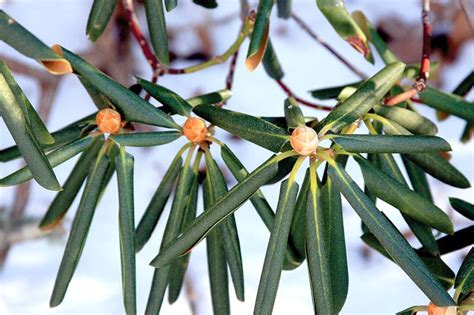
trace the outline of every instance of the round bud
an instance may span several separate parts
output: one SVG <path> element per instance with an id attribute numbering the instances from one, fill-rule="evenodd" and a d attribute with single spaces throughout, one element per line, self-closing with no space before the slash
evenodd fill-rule
<path id="1" fill-rule="evenodd" d="M 199 118 L 191 117 L 186 120 L 186 121 L 183 127 L 183 133 L 189 141 L 193 142 L 194 143 L 199 143 L 203 142 L 206 138 L 207 134 L 207 129 L 205 121 Z"/>
<path id="2" fill-rule="evenodd" d="M 431 302 L 428 305 L 427 309 L 428 315 L 456 315 L 457 312 L 456 307 L 457 306 L 452 306 L 444 307 L 438 306 Z"/>
<path id="3" fill-rule="evenodd" d="M 98 126 L 98 128 L 101 132 L 106 133 L 115 134 L 121 129 L 122 125 L 121 118 L 120 114 L 116 111 L 110 108 L 106 108 L 99 111 L 96 116 L 96 123 Z"/>
<path id="4" fill-rule="evenodd" d="M 290 138 L 290 143 L 292 147 L 298 154 L 303 155 L 310 155 L 316 152 L 319 142 L 318 135 L 313 129 L 306 126 L 298 127 L 294 129 Z"/>

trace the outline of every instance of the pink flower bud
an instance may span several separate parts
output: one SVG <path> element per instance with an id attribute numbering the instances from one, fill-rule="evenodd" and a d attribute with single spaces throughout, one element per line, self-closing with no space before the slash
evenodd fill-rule
<path id="1" fill-rule="evenodd" d="M 290 138 L 290 143 L 292 147 L 298 154 L 306 156 L 306 155 L 310 155 L 315 153 L 318 146 L 319 142 L 318 136 L 314 129 L 304 126 L 305 127 L 299 127 L 294 130 Z"/>
<path id="2" fill-rule="evenodd" d="M 110 108 L 106 108 L 99 111 L 96 116 L 96 123 L 98 126 L 98 128 L 101 132 L 106 133 L 115 134 L 121 129 L 122 125 L 121 118 L 120 114 L 116 111 Z"/>
<path id="3" fill-rule="evenodd" d="M 188 118 L 183 126 L 183 133 L 189 141 L 193 142 L 194 143 L 199 143 L 203 142 L 206 138 L 207 134 L 207 128 L 204 120 L 203 120 L 199 118 L 191 117 L 189 118 Z"/>

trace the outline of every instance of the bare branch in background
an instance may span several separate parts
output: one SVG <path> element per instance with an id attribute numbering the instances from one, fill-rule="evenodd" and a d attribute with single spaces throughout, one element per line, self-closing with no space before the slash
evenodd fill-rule
<path id="1" fill-rule="evenodd" d="M 338 52 L 323 39 L 312 30 L 306 22 L 294 12 L 292 12 L 291 16 L 297 24 L 299 26 L 312 38 L 321 45 L 325 48 L 332 54 L 342 63 L 351 70 L 351 71 L 362 79 L 366 78 L 366 75 L 352 64 Z"/>

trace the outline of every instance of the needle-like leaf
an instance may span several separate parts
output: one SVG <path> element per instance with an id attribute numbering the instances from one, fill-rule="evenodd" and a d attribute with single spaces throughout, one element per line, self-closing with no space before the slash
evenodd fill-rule
<path id="1" fill-rule="evenodd" d="M 396 61 L 399 61 L 395 54 L 390 50 L 385 42 L 374 27 L 366 17 L 361 11 L 355 11 L 352 13 L 352 17 L 357 24 L 363 32 L 369 41 L 372 43 L 385 64 L 389 64 Z"/>
<path id="2" fill-rule="evenodd" d="M 150 37 L 153 48 L 157 58 L 164 65 L 169 65 L 168 38 L 165 16 L 163 5 L 163 0 L 145 0 L 144 2 L 145 10 L 147 21 L 148 28 L 150 33 Z M 172 9 L 168 9 L 168 0 L 167 3 L 167 10 L 169 11 Z"/>
<path id="3" fill-rule="evenodd" d="M 139 132 L 111 135 L 113 136 L 109 137 L 118 143 L 126 146 L 139 147 L 143 147 L 156 146 L 166 144 L 171 142 L 177 139 L 183 135 L 177 131 L 161 131 L 159 132 Z"/>
<path id="4" fill-rule="evenodd" d="M 94 0 L 89 16 L 87 23 L 86 30 L 86 34 L 92 42 L 95 42 L 102 34 L 110 20 L 112 16 L 116 6 L 117 0 Z"/>
<path id="5" fill-rule="evenodd" d="M 71 64 L 75 72 L 87 80 L 101 93 L 112 101 L 115 106 L 119 109 L 124 116 L 125 120 L 135 122 L 139 122 L 169 128 L 182 129 L 171 117 L 144 100 L 134 93 L 121 85 L 97 69 L 75 54 L 62 47 L 55 46 Z"/>
<path id="6" fill-rule="evenodd" d="M 30 117 L 25 106 L 24 100 L 19 102 L 18 96 L 16 93 L 19 88 L 16 84 L 9 70 L 4 62 L 0 60 L 0 113 L 21 154 L 24 158 L 28 166 L 28 172 L 39 184 L 47 189 L 58 191 L 62 189 L 52 169 L 52 165 L 48 160 L 41 148 L 40 144 L 35 135 L 34 130 L 29 123 Z M 0 180 L 0 186 L 18 184 L 11 181 L 11 177 L 7 176 L 6 178 Z M 2 12 L 0 10 L 0 17 Z"/>
<path id="7" fill-rule="evenodd" d="M 217 7 L 218 5 L 216 1 L 217 0 L 193 0 L 193 3 L 195 3 L 199 5 L 208 9 L 213 9 Z"/>
<path id="8" fill-rule="evenodd" d="M 374 108 L 375 113 L 385 117 L 399 124 L 408 130 L 415 134 L 426 135 L 435 135 L 438 131 L 437 127 L 433 122 L 421 115 L 413 111 L 403 108 L 395 106 L 391 107 L 376 105 Z"/>
<path id="9" fill-rule="evenodd" d="M 266 47 L 265 53 L 263 57 L 262 63 L 266 72 L 271 78 L 276 80 L 280 80 L 284 77 L 284 73 L 275 51 L 273 47 L 272 43 L 270 39 L 268 39 L 268 43 Z"/>
<path id="10" fill-rule="evenodd" d="M 459 303 L 465 295 L 469 293 L 474 287 L 474 248 L 471 248 L 468 254 L 464 260 L 459 270 L 455 280 L 455 289 L 456 287 L 455 296 L 455 300 Z"/>
<path id="11" fill-rule="evenodd" d="M 439 282 L 432 274 L 396 228 L 392 225 L 363 192 L 338 163 L 333 163 L 329 168 L 329 176 L 370 230 L 380 242 L 394 260 L 427 296 L 435 304 L 441 306 L 453 305 L 454 303 L 452 299 Z"/>
<path id="12" fill-rule="evenodd" d="M 172 162 L 162 179 L 159 185 L 145 211 L 140 221 L 136 230 L 136 248 L 137 252 L 140 251 L 150 238 L 159 220 L 164 209 L 180 171 L 183 161 L 180 155 L 177 155 Z"/>
<path id="13" fill-rule="evenodd" d="M 308 168 L 305 174 L 304 180 L 300 190 L 295 204 L 295 208 L 292 220 L 289 238 L 294 248 L 297 255 L 297 259 L 302 262 L 306 257 L 305 242 L 306 232 L 306 214 L 308 206 L 307 198 L 309 193 L 310 187 L 310 172 Z"/>
<path id="14" fill-rule="evenodd" d="M 168 300 L 170 304 L 174 303 L 178 298 L 183 284 L 184 278 L 186 272 L 190 257 L 191 252 L 178 258 L 171 268 L 168 291 Z M 193 170 L 193 180 L 191 186 L 191 188 L 186 200 L 186 207 L 181 228 L 181 231 L 187 228 L 196 217 L 197 205 L 198 192 L 199 184 L 199 176 L 198 172 Z"/>
<path id="15" fill-rule="evenodd" d="M 54 140 L 52 144 L 40 144 L 41 148 L 45 151 L 49 151 L 71 142 L 79 138 L 82 134 L 82 130 L 81 126 L 71 124 L 70 126 L 67 126 L 51 134 Z M 15 159 L 20 158 L 22 155 L 17 145 L 0 150 L 0 162 L 8 162 Z"/>
<path id="16" fill-rule="evenodd" d="M 333 291 L 331 283 L 331 275 L 329 241 L 329 235 L 327 229 L 329 222 L 327 222 L 327 216 L 322 208 L 320 190 L 315 165 L 312 160 L 310 168 L 310 182 L 307 200 L 305 237 L 305 245 L 314 308 L 316 313 L 321 314 L 334 314 L 334 303 Z"/>
<path id="17" fill-rule="evenodd" d="M 435 88 L 427 87 L 423 92 L 419 93 L 420 100 L 427 105 L 431 107 L 440 111 L 454 115 L 464 119 L 471 123 L 474 123 L 474 104 L 465 100 L 460 96 L 454 94 L 443 92 Z"/>
<path id="18" fill-rule="evenodd" d="M 249 47 L 246 59 L 246 68 L 252 71 L 256 69 L 263 57 L 268 42 L 269 24 L 269 17 L 275 0 L 260 0 L 258 5 L 257 12 L 253 29 L 251 36 Z"/>
<path id="19" fill-rule="evenodd" d="M 209 105 L 201 105 L 194 107 L 193 112 L 213 124 L 233 134 L 256 144 L 274 152 L 279 152 L 288 139 L 285 129 L 276 126 L 262 119 L 249 115 Z"/>
<path id="20" fill-rule="evenodd" d="M 447 291 L 453 286 L 455 276 L 453 271 L 449 267 L 439 256 L 435 256 L 425 253 L 420 253 L 420 250 L 417 250 L 421 259 L 427 267 L 439 281 Z M 361 237 L 361 238 L 368 246 L 377 251 L 384 256 L 390 260 L 394 260 L 391 257 L 373 234 L 369 232 L 365 232 Z"/>
<path id="21" fill-rule="evenodd" d="M 407 215 L 402 212 L 402 216 L 416 237 L 423 246 L 423 248 L 434 256 L 439 256 L 439 249 L 430 226 L 423 224 Z M 391 154 L 377 154 L 377 158 L 378 168 L 393 179 L 397 181 L 408 189 L 408 184 L 394 158 Z M 425 190 L 420 196 L 432 203 L 434 202 L 431 196 L 427 196 Z M 414 191 L 417 192 L 414 185 Z M 428 192 L 429 190 L 429 186 L 427 186 Z"/>
<path id="22" fill-rule="evenodd" d="M 208 105 L 217 104 L 223 102 L 225 102 L 231 98 L 232 94 L 231 90 L 226 89 L 222 89 L 215 92 L 213 92 L 196 96 L 186 99 L 187 102 L 193 107 L 200 105 L 206 104 Z"/>
<path id="23" fill-rule="evenodd" d="M 190 149 L 181 171 L 172 205 L 161 243 L 160 252 L 168 246 L 174 244 L 173 240 L 175 240 L 179 235 L 186 210 L 186 198 L 190 190 L 193 178 L 193 173 L 190 166 L 192 154 L 192 150 Z M 161 268 L 155 269 L 152 281 L 152 287 L 151 287 L 145 312 L 145 314 L 156 314 L 160 312 L 166 288 L 169 284 L 170 274 L 172 270 L 172 265 L 166 265 Z M 177 256 L 176 255 L 172 261 L 176 261 Z"/>
<path id="24" fill-rule="evenodd" d="M 87 237 L 92 219 L 95 211 L 109 162 L 108 157 L 102 152 L 97 158 L 95 163 L 91 164 L 86 185 L 76 214 L 74 218 L 69 236 L 63 256 L 56 279 L 52 295 L 50 301 L 50 307 L 58 306 L 63 300 L 70 282 L 80 259 Z"/>
<path id="25" fill-rule="evenodd" d="M 404 154 L 403 156 L 416 164 L 421 168 L 427 173 L 441 181 L 452 186 L 460 188 L 467 188 L 471 187 L 471 185 L 466 177 L 448 161 L 439 155 L 438 154 L 422 153 L 417 154 Z"/>
<path id="26" fill-rule="evenodd" d="M 219 226 L 220 233 L 222 236 L 222 241 L 227 262 L 229 267 L 237 298 L 241 301 L 244 301 L 244 277 L 241 254 L 239 237 L 234 215 L 230 214 Z M 217 164 L 211 155 L 209 150 L 206 150 L 205 154 L 207 174 L 208 174 L 211 185 L 209 189 L 214 193 L 214 199 L 216 201 L 225 196 L 228 191 L 227 185 L 224 177 Z"/>
<path id="27" fill-rule="evenodd" d="M 87 176 L 90 165 L 94 162 L 104 142 L 103 136 L 98 136 L 94 141 L 81 155 L 81 156 L 72 170 L 63 187 L 63 190 L 58 193 L 51 203 L 46 213 L 40 223 L 39 228 L 44 231 L 52 229 L 60 222 L 66 214 L 77 195 Z"/>
<path id="28" fill-rule="evenodd" d="M 221 229 L 214 229 L 206 235 L 206 244 L 208 260 L 208 265 L 213 311 L 214 314 L 230 314 L 230 308 L 228 282 L 228 276 L 225 251 L 222 238 L 227 237 L 226 235 L 223 235 Z M 205 211 L 211 211 L 216 200 L 212 185 L 211 178 L 207 175 L 203 184 L 203 198 Z"/>
<path id="29" fill-rule="evenodd" d="M 331 139 L 341 146 L 345 150 L 349 152 L 376 153 L 420 153 L 431 152 L 450 151 L 451 149 L 449 143 L 440 137 L 430 136 L 405 136 L 401 135 L 397 136 L 383 135 L 363 135 L 357 134 L 355 135 L 331 135 Z"/>
<path id="30" fill-rule="evenodd" d="M 397 61 L 386 66 L 372 77 L 365 81 L 355 92 L 332 111 L 329 114 L 325 119 L 320 122 L 319 127 L 321 133 L 324 134 L 329 131 L 337 132 L 347 125 L 353 122 L 365 114 L 377 104 L 390 89 L 396 81 L 398 81 L 402 75 L 406 65 Z"/>
<path id="31" fill-rule="evenodd" d="M 259 188 L 255 193 L 250 199 L 250 200 L 266 227 L 271 232 L 273 227 L 275 214 L 261 190 Z M 243 181 L 249 174 L 247 170 L 241 162 L 235 155 L 226 145 L 221 145 L 221 156 L 224 162 L 238 182 Z M 296 268 L 302 263 L 302 259 L 299 259 L 291 239 L 290 239 L 287 250 L 287 253 L 285 257 L 285 261 L 284 270 L 290 270 Z"/>
<path id="32" fill-rule="evenodd" d="M 207 211 L 196 218 L 188 229 L 170 244 L 161 250 L 159 255 L 152 260 L 151 265 L 157 268 L 165 266 L 171 262 L 176 258 L 189 250 L 203 239 L 210 230 L 232 213 L 254 194 L 258 189 L 272 178 L 277 172 L 278 168 L 276 159 L 272 157 L 247 176 L 247 177 L 232 188 L 229 192 Z"/>
<path id="33" fill-rule="evenodd" d="M 170 12 L 171 11 L 175 8 L 176 8 L 178 0 L 164 0 L 166 9 L 166 11 Z"/>
<path id="34" fill-rule="evenodd" d="M 450 197 L 449 200 L 451 205 L 456 211 L 464 216 L 469 219 L 474 220 L 474 205 L 458 198 Z"/>
<path id="35" fill-rule="evenodd" d="M 359 156 L 355 157 L 361 168 L 365 183 L 369 190 L 379 198 L 394 206 L 405 214 L 418 221 L 424 224 L 435 228 L 448 234 L 453 233 L 453 226 L 447 214 L 433 204 L 428 200 L 424 198 L 404 185 L 400 183 L 376 168 L 370 162 Z"/>
<path id="36" fill-rule="evenodd" d="M 285 117 L 287 124 L 287 129 L 291 129 L 299 127 L 304 127 L 306 124 L 304 115 L 298 103 L 294 98 L 290 97 L 285 100 L 284 105 L 284 109 Z"/>
<path id="37" fill-rule="evenodd" d="M 137 78 L 138 82 L 151 96 L 157 100 L 162 104 L 172 109 L 172 111 L 180 115 L 185 116 L 189 116 L 193 108 L 189 103 L 176 93 L 162 86 L 140 78 Z"/>
<path id="38" fill-rule="evenodd" d="M 325 217 L 327 237 L 327 244 L 329 255 L 329 274 L 331 278 L 331 283 L 333 303 L 333 309 L 336 314 L 340 312 L 346 300 L 348 293 L 348 284 L 349 280 L 344 231 L 342 206 L 340 193 L 335 186 L 331 178 L 327 177 L 325 182 L 320 190 L 320 199 L 319 206 Z"/>
<path id="39" fill-rule="evenodd" d="M 275 221 L 267 248 L 263 267 L 259 283 L 256 300 L 254 308 L 254 314 L 272 314 L 273 307 L 277 292 L 281 274 L 283 267 L 288 239 L 298 190 L 298 183 L 286 180 L 281 183 L 278 205 L 275 217 Z"/>
<path id="40" fill-rule="evenodd" d="M 292 4 L 292 0 L 276 0 L 278 16 L 279 17 L 286 19 L 288 19 L 290 16 L 291 18 Z"/>
<path id="41" fill-rule="evenodd" d="M 322 100 L 334 99 L 337 98 L 340 93 L 347 87 L 352 87 L 357 88 L 364 82 L 362 81 L 357 81 L 359 82 L 354 82 L 339 86 L 325 88 L 317 89 L 309 91 L 314 98 Z"/>
<path id="42" fill-rule="evenodd" d="M 115 159 L 115 168 L 117 173 L 117 177 L 119 198 L 119 229 L 121 261 L 123 300 L 127 315 L 132 315 L 136 314 L 136 278 L 135 245 L 134 194 L 133 174 L 134 160 L 133 156 L 125 152 L 125 148 L 123 146 Z"/>
<path id="43" fill-rule="evenodd" d="M 63 74 L 72 72 L 72 68 L 69 62 L 56 53 L 11 17 L 2 10 L 0 10 L 0 39 L 22 54 L 35 60 L 42 64 L 51 74 Z"/>
<path id="44" fill-rule="evenodd" d="M 339 35 L 366 58 L 369 62 L 374 63 L 373 56 L 369 47 L 367 39 L 364 33 L 353 19 L 345 7 L 344 0 L 317 0 L 318 7 Z"/>
<path id="45" fill-rule="evenodd" d="M 93 142 L 94 138 L 89 136 L 77 140 L 59 148 L 54 151 L 50 153 L 46 156 L 49 163 L 51 167 L 55 167 L 61 164 L 70 159 L 79 153 L 83 151 Z M 29 166 L 25 166 L 17 171 L 1 179 L 0 180 L 0 186 L 8 186 L 17 185 L 21 183 L 25 182 L 33 178 L 32 171 Z M 58 189 L 56 190 L 60 190 L 60 186 L 58 182 Z"/>
<path id="46" fill-rule="evenodd" d="M 18 84 L 10 71 L 7 66 L 4 62 L 0 60 L 0 72 L 3 77 L 9 86 L 13 94 L 16 98 L 19 105 L 23 112 L 26 121 L 32 132 L 35 136 L 41 146 L 54 144 L 54 139 L 47 129 L 47 128 L 30 102 Z"/>

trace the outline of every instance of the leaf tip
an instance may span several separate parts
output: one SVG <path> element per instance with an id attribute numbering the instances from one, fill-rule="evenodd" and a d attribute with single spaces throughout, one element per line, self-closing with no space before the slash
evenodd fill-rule
<path id="1" fill-rule="evenodd" d="M 41 64 L 45 67 L 48 72 L 55 75 L 59 75 L 66 74 L 74 72 L 73 71 L 71 64 L 66 59 L 62 58 L 57 58 L 59 59 L 44 59 L 40 60 Z M 62 50 L 61 46 L 60 46 L 56 44 L 51 47 L 52 50 L 57 54 L 61 56 L 63 56 Z"/>

